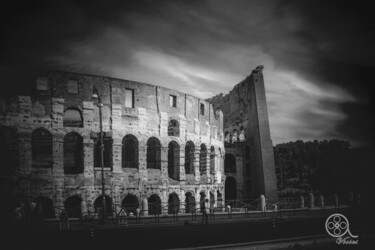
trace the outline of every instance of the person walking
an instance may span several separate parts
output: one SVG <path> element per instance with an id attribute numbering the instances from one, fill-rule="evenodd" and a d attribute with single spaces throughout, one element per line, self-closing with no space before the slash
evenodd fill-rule
<path id="1" fill-rule="evenodd" d="M 208 203 L 208 199 L 204 199 L 206 200 L 202 200 L 200 210 L 201 208 L 202 218 L 201 223 L 202 225 L 205 224 L 207 225 L 208 223 L 208 216 L 207 211 Z"/>

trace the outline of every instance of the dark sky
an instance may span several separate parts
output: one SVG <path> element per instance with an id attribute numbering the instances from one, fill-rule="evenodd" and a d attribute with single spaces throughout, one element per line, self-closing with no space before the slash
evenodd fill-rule
<path id="1" fill-rule="evenodd" d="M 375 10 L 365 1 L 311 1 L 223 0 L 117 1 L 0 1 L 1 29 L 0 64 L 6 66 L 44 68 L 109 76 L 154 84 L 176 89 L 203 98 L 208 98 L 219 93 L 227 93 L 258 65 L 264 65 L 264 75 L 273 144 L 297 140 L 332 139 L 350 140 L 352 146 L 373 145 L 375 128 L 373 91 L 375 60 L 375 23 L 371 20 Z"/>

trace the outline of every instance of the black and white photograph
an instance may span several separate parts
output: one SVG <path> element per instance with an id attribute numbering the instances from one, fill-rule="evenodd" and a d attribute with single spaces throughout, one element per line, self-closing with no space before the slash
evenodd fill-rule
<path id="1" fill-rule="evenodd" d="M 370 1 L 273 0 L 0 0 L 0 220 L 2 249 L 168 249 L 172 250 L 213 249 L 372 249 L 375 244 L 375 182 L 373 178 L 375 163 L 375 46 L 375 10 Z"/>

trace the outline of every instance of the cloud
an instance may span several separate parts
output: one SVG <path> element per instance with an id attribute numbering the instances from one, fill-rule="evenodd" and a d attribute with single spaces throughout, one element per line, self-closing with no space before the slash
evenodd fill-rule
<path id="1" fill-rule="evenodd" d="M 371 143 L 365 136 L 373 130 L 374 118 L 369 111 L 373 104 L 369 89 L 374 81 L 375 53 L 370 49 L 374 41 L 372 14 L 366 3 L 331 3 L 318 4 L 314 1 L 223 1 L 219 0 L 195 1 L 89 1 L 37 1 L 30 3 L 6 3 L 0 13 L 3 21 L 0 25 L 5 38 L 1 40 L 0 56 L 3 60 L 1 65 L 29 66 L 103 75 L 159 85 L 189 93 L 202 98 L 208 98 L 221 92 L 226 93 L 247 76 L 258 65 L 265 65 L 264 73 L 272 138 L 275 143 L 300 139 L 344 138 L 353 141 Z M 358 122 L 366 119 L 370 122 Z"/>

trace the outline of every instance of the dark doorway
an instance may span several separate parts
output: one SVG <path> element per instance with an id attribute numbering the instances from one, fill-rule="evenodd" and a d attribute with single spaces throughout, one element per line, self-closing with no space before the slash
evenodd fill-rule
<path id="1" fill-rule="evenodd" d="M 161 200 L 159 196 L 155 194 L 152 194 L 148 199 L 148 205 L 149 215 L 161 214 Z"/>
<path id="2" fill-rule="evenodd" d="M 227 177 L 225 183 L 225 198 L 226 202 L 228 202 L 232 200 L 236 200 L 237 198 L 237 189 L 236 182 L 235 178 L 231 177 Z"/>
<path id="3" fill-rule="evenodd" d="M 75 195 L 70 197 L 65 201 L 65 209 L 67 212 L 69 217 L 72 218 L 80 218 L 81 214 L 81 205 L 82 199 L 78 196 Z"/>
<path id="4" fill-rule="evenodd" d="M 135 195 L 129 194 L 122 200 L 122 209 L 123 207 L 126 211 L 128 213 L 133 212 L 131 213 L 136 214 L 136 210 L 139 206 L 139 202 L 137 197 Z"/>
<path id="5" fill-rule="evenodd" d="M 185 202 L 186 204 L 186 213 L 190 213 L 194 211 L 195 209 L 195 198 L 192 194 L 191 192 L 187 192 L 185 196 L 186 196 Z"/>
<path id="6" fill-rule="evenodd" d="M 106 195 L 105 197 L 106 209 L 106 216 L 108 216 L 112 215 L 112 199 Z M 102 195 L 101 195 L 95 200 L 94 204 L 95 210 L 97 212 L 102 209 Z"/>
<path id="7" fill-rule="evenodd" d="M 171 214 L 178 213 L 180 204 L 180 201 L 178 195 L 176 193 L 172 193 L 169 195 L 168 204 L 168 213 Z"/>

